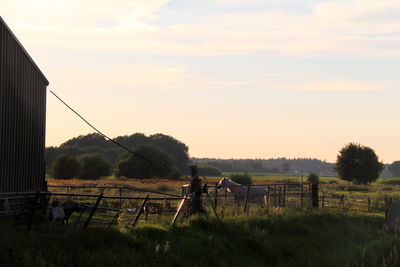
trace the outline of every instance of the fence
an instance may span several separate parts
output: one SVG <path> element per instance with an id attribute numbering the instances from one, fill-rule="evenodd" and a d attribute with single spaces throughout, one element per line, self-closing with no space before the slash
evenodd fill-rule
<path id="1" fill-rule="evenodd" d="M 341 195 L 334 194 L 330 195 L 325 194 L 320 197 L 320 202 L 319 204 L 321 208 L 328 209 L 332 209 L 346 211 L 356 213 L 382 213 L 386 212 L 387 208 L 387 204 L 385 201 L 381 201 L 373 200 L 369 197 L 365 200 L 353 199 L 342 194 Z"/>
<path id="2" fill-rule="evenodd" d="M 271 184 L 253 185 L 249 185 L 249 187 L 261 187 L 265 189 L 265 194 L 267 203 L 269 207 L 300 207 L 298 208 L 308 207 L 312 205 L 312 189 L 311 184 L 307 183 L 280 183 L 278 184 Z M 207 186 L 210 193 L 211 198 L 213 198 L 215 207 L 218 207 L 220 202 L 225 206 L 230 205 L 234 206 L 235 202 L 234 195 L 225 188 L 221 190 L 217 188 L 217 184 Z M 182 197 L 186 196 L 189 191 L 189 185 L 183 185 L 181 192 Z M 252 204 L 249 202 L 250 206 Z"/>
<path id="3" fill-rule="evenodd" d="M 184 202 L 189 198 L 189 185 L 183 185 L 180 195 L 135 188 L 129 188 L 117 186 L 106 187 L 82 186 L 49 186 L 54 192 L 0 193 L 0 215 L 17 215 L 16 225 L 20 220 L 30 228 L 34 226 L 35 222 L 39 225 L 47 211 L 48 203 L 55 201 L 62 202 L 70 199 L 79 204 L 81 208 L 78 213 L 71 217 L 73 227 L 81 227 L 85 228 L 89 225 L 110 225 L 118 224 L 124 226 L 130 226 L 145 222 L 170 223 L 172 219 L 176 221 L 178 207 L 185 207 Z M 282 184 L 251 185 L 264 187 L 268 207 L 284 208 L 289 207 L 293 208 L 316 207 L 362 213 L 373 212 L 385 212 L 386 206 L 384 202 L 373 201 L 369 198 L 367 201 L 351 199 L 341 195 L 330 195 L 324 194 L 318 195 L 318 185 L 312 185 L 308 183 L 288 183 Z M 265 212 L 258 204 L 247 200 L 247 192 L 245 202 L 239 207 L 232 193 L 225 189 L 218 189 L 216 184 L 207 187 L 207 191 L 202 200 L 204 211 L 215 215 L 226 216 L 234 215 L 238 213 L 253 214 L 259 214 Z M 146 218 L 139 219 L 143 212 Z M 150 196 L 150 193 L 162 196 Z"/>

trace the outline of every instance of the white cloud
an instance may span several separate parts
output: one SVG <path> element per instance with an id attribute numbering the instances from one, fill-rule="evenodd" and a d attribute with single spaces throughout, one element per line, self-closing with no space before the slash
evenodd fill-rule
<path id="1" fill-rule="evenodd" d="M 59 1 L 43 0 L 34 1 L 28 0 L 14 0 L 0 3 L 0 7 L 6 19 L 10 19 L 13 27 L 22 35 L 24 43 L 46 46 L 54 46 L 79 49 L 122 51 L 133 53 L 166 54 L 194 54 L 198 55 L 211 54 L 236 54 L 263 51 L 273 51 L 277 53 L 288 53 L 292 55 L 323 55 L 327 53 L 338 53 L 357 56 L 400 56 L 400 16 L 395 15 L 400 9 L 398 1 L 388 0 L 328 1 L 314 4 L 312 11 L 308 13 L 285 13 L 281 11 L 263 10 L 251 13 L 234 14 L 221 12 L 217 15 L 204 14 L 204 21 L 196 23 L 183 23 L 166 26 L 150 24 L 160 16 L 159 11 L 169 0 L 150 1 L 140 0 L 131 1 L 121 0 L 117 2 L 109 0 L 92 1 L 64 0 Z"/>
<path id="2" fill-rule="evenodd" d="M 323 81 L 301 82 L 293 84 L 289 84 L 288 87 L 289 88 L 296 91 L 370 91 L 383 90 L 387 83 L 372 82 L 358 81 Z"/>

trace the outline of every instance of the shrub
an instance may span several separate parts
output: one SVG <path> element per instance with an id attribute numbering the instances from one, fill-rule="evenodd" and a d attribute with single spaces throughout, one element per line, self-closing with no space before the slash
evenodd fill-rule
<path id="1" fill-rule="evenodd" d="M 312 172 L 308 175 L 307 180 L 308 182 L 312 184 L 317 184 L 319 181 L 319 176 L 316 174 Z"/>
<path id="2" fill-rule="evenodd" d="M 52 173 L 54 178 L 61 179 L 69 179 L 77 177 L 80 173 L 82 169 L 82 168 L 78 161 L 72 157 L 71 157 L 67 155 L 59 155 L 54 161 L 52 165 Z"/>
<path id="3" fill-rule="evenodd" d="M 111 165 L 103 155 L 96 153 L 92 153 L 94 154 L 85 154 L 81 156 L 78 157 L 78 160 L 81 166 L 82 166 L 82 170 L 79 176 L 80 178 L 87 179 L 96 179 L 101 177 L 110 175 L 110 173 Z"/>
<path id="4" fill-rule="evenodd" d="M 252 177 L 247 173 L 242 173 L 244 174 L 235 173 L 237 174 L 232 174 L 230 175 L 230 179 L 235 182 L 244 185 L 251 185 L 252 183 Z"/>
<path id="5" fill-rule="evenodd" d="M 329 180 L 328 184 L 337 184 L 339 183 L 335 180 Z"/>

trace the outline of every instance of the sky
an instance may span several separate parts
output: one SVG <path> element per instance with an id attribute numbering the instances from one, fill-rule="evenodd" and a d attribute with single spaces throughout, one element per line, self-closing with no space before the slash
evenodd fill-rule
<path id="1" fill-rule="evenodd" d="M 0 14 L 30 54 L 50 82 L 48 89 L 56 93 L 98 128 L 111 137 L 139 132 L 148 135 L 158 133 L 168 134 L 187 144 L 191 157 L 241 158 L 310 157 L 334 162 L 340 148 L 352 141 L 373 148 L 382 162 L 389 163 L 400 159 L 399 89 L 400 79 L 400 4 L 398 0 L 194 0 L 0 0 Z M 94 131 L 48 92 L 46 146 L 56 146 L 73 137 Z"/>

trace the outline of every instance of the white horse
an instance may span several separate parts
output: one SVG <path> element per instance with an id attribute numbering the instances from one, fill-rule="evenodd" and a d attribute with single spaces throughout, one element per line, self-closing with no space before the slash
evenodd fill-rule
<path id="1" fill-rule="evenodd" d="M 226 188 L 229 192 L 233 193 L 235 200 L 237 208 L 238 210 L 240 207 L 240 203 L 245 200 L 247 191 L 247 186 L 242 185 L 231 180 L 226 178 L 222 178 L 217 185 L 217 189 Z M 249 187 L 248 196 L 248 201 L 255 201 L 259 204 L 260 208 L 264 207 L 264 206 L 268 205 L 267 200 L 267 190 L 260 186 L 251 186 Z"/>

